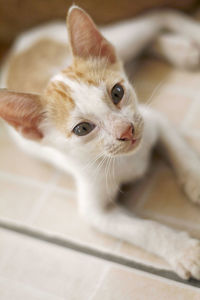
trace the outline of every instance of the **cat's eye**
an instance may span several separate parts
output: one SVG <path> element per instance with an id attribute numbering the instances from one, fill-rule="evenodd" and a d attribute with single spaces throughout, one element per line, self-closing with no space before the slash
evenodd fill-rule
<path id="1" fill-rule="evenodd" d="M 80 123 L 73 128 L 73 133 L 79 136 L 83 136 L 89 134 L 95 127 L 95 125 L 91 123 L 87 122 L 83 122 L 81 123 Z"/>
<path id="2" fill-rule="evenodd" d="M 111 92 L 111 96 L 114 104 L 116 105 L 120 102 L 123 97 L 124 93 L 124 89 L 123 88 L 120 84 L 116 84 L 112 89 Z"/>

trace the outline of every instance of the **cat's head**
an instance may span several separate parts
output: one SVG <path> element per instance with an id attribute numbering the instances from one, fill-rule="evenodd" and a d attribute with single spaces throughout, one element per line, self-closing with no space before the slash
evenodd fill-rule
<path id="1" fill-rule="evenodd" d="M 81 9 L 74 5 L 69 11 L 67 19 L 67 25 L 73 60 L 72 64 L 67 68 L 51 79 L 43 95 L 30 94 L 14 92 L 5 90 L 1 90 L 0 95 L 0 116 L 27 138 L 53 145 L 67 151 L 75 152 L 77 151 L 81 152 L 85 155 L 103 153 L 108 156 L 123 155 L 131 152 L 139 146 L 142 135 L 143 121 L 138 111 L 136 95 L 124 72 L 122 64 L 118 57 L 115 49 L 101 34 L 89 16 Z"/>

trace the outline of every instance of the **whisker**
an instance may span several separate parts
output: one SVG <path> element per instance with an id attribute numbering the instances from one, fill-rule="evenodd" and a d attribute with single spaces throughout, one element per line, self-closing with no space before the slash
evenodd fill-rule
<path id="1" fill-rule="evenodd" d="M 96 161 L 102 157 L 103 157 L 104 153 L 104 151 L 102 151 L 102 152 L 98 154 L 95 158 L 87 163 L 82 169 L 83 170 L 84 170 L 90 167 L 95 164 Z"/>
<path id="2" fill-rule="evenodd" d="M 98 174 L 98 173 L 104 164 L 107 160 L 107 158 L 105 155 L 103 158 L 97 166 L 95 170 L 93 180 L 95 181 Z"/>
<path id="3" fill-rule="evenodd" d="M 163 87 L 166 81 L 167 80 L 162 80 L 154 89 L 150 97 L 145 101 L 145 105 L 148 106 L 150 106 L 153 100 L 153 98 L 159 90 L 162 86 Z"/>

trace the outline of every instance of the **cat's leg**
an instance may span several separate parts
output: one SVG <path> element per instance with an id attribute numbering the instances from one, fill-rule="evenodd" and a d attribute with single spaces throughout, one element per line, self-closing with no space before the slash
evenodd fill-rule
<path id="1" fill-rule="evenodd" d="M 138 56 L 144 49 L 157 35 L 160 32 L 161 26 L 158 15 L 154 14 L 149 14 L 149 15 L 138 18 L 131 20 L 114 24 L 106 27 L 101 30 L 103 34 L 115 47 L 121 59 L 125 62 L 129 61 L 134 58 Z"/>
<path id="2" fill-rule="evenodd" d="M 189 69 L 193 70 L 200 67 L 200 47 L 195 43 L 193 39 L 184 36 L 179 34 L 167 33 L 160 33 L 154 40 L 149 48 L 149 54 L 153 54 L 155 56 L 166 60 L 176 67 L 185 69 Z"/>
<path id="3" fill-rule="evenodd" d="M 187 16 L 181 13 L 175 11 L 165 10 L 155 11 L 134 19 L 112 25 L 104 28 L 102 31 L 106 38 L 111 41 L 118 51 L 119 55 L 125 62 L 137 56 L 150 42 L 154 40 L 159 33 L 163 30 L 167 30 L 187 37 L 195 42 L 200 47 L 200 26 L 198 22 Z"/>
<path id="4" fill-rule="evenodd" d="M 171 266 L 174 271 L 181 277 L 185 279 L 192 277 L 200 280 L 200 242 L 190 237 L 187 233 L 174 230 L 158 223 L 154 221 L 147 220 L 143 220 L 132 215 L 124 209 L 109 201 L 111 197 L 108 197 L 104 186 L 101 187 L 102 183 L 94 187 L 94 184 L 89 183 L 89 184 L 83 187 L 79 191 L 79 209 L 81 214 L 88 223 L 100 231 L 140 247 L 165 259 Z"/>
<path id="5" fill-rule="evenodd" d="M 196 203 L 200 204 L 200 158 L 199 156 L 186 141 L 179 130 L 174 126 L 161 114 L 151 110 L 145 106 L 141 107 L 141 111 L 144 116 L 144 118 L 148 117 L 148 122 L 154 122 L 157 129 L 158 141 L 167 159 L 170 163 L 175 173 L 178 180 L 189 199 Z"/>
<path id="6" fill-rule="evenodd" d="M 199 47 L 200 45 L 200 24 L 198 20 L 196 20 L 185 14 L 171 10 L 166 10 L 168 11 L 162 11 L 160 15 L 163 28 L 175 33 L 179 34 L 193 40 Z"/>

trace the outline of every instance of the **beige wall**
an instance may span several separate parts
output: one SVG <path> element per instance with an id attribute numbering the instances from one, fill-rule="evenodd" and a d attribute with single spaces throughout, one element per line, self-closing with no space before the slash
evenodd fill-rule
<path id="1" fill-rule="evenodd" d="M 39 23 L 46 22 L 53 19 L 64 19 L 68 8 L 74 1 L 64 0 L 0 0 L 0 42 L 8 42 L 14 38 L 19 32 L 35 25 Z M 120 19 L 129 18 L 150 8 L 161 6 L 167 6 L 190 10 L 199 0 L 76 0 L 75 3 L 86 9 L 90 13 L 97 23 L 106 23 Z"/>

